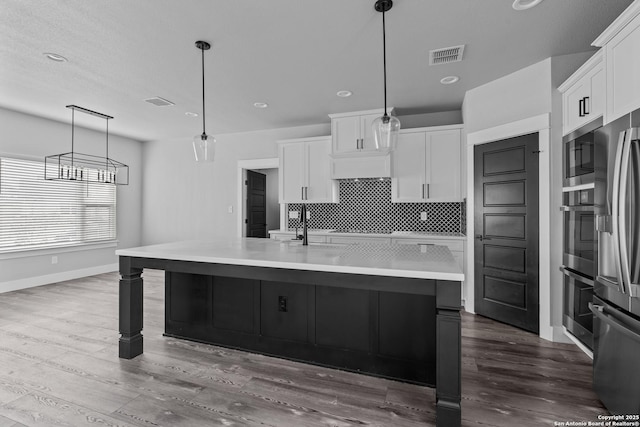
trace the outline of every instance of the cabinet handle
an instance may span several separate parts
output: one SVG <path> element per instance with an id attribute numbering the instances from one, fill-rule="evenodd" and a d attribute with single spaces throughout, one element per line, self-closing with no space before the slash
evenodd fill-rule
<path id="1" fill-rule="evenodd" d="M 422 184 L 422 197 L 424 200 L 425 196 L 425 184 Z"/>
<path id="2" fill-rule="evenodd" d="M 584 98 L 580 100 L 579 101 L 579 117 L 584 117 L 584 115 L 585 115 L 583 111 L 584 107 Z"/>
<path id="3" fill-rule="evenodd" d="M 588 115 L 590 113 L 589 110 L 588 105 L 590 98 L 591 97 L 587 97 L 589 96 L 583 98 L 583 111 L 584 115 Z"/>
<path id="4" fill-rule="evenodd" d="M 304 188 L 305 200 L 308 200 L 308 187 L 305 186 Z"/>
<path id="5" fill-rule="evenodd" d="M 430 184 L 427 184 L 427 199 L 430 198 Z"/>
<path id="6" fill-rule="evenodd" d="M 305 187 L 301 186 L 301 200 L 304 200 L 304 188 Z"/>

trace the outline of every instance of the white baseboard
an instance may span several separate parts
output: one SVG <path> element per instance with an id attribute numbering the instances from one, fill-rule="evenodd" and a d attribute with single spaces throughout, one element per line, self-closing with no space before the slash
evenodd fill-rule
<path id="1" fill-rule="evenodd" d="M 0 283 L 0 293 L 8 292 L 23 289 L 50 284 L 104 273 L 118 271 L 118 263 L 98 266 L 46 275 L 10 281 Z"/>

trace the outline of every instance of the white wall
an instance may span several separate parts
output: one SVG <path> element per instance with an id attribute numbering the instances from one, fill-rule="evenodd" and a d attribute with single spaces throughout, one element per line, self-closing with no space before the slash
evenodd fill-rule
<path id="1" fill-rule="evenodd" d="M 237 231 L 238 195 L 237 164 L 239 160 L 277 158 L 276 141 L 282 139 L 330 135 L 330 124 L 231 134 L 217 135 L 215 161 L 211 163 L 195 163 L 190 138 L 147 142 L 143 144 L 144 165 L 143 170 L 143 183 L 142 238 L 143 244 L 150 244 L 215 236 L 236 237 Z"/>
<path id="2" fill-rule="evenodd" d="M 468 141 L 467 155 L 469 172 L 473 167 L 473 144 L 491 142 L 493 135 L 499 135 L 503 138 L 539 131 L 541 148 L 539 161 L 540 183 L 540 272 L 540 337 L 556 341 L 568 341 L 562 332 L 562 275 L 559 270 L 562 260 L 562 216 L 560 212 L 562 180 L 562 113 L 561 96 L 556 89 L 566 78 L 591 56 L 592 52 L 549 58 L 487 84 L 471 90 L 466 93 L 462 109 Z M 469 239 L 467 247 L 468 252 L 467 263 L 467 301 L 471 301 L 469 309 L 473 311 L 474 278 L 473 253 L 473 239 Z M 468 235 L 474 236 L 473 213 L 473 173 L 467 179 L 469 201 L 467 205 Z"/>
<path id="3" fill-rule="evenodd" d="M 19 256 L 0 254 L 0 292 L 80 277 L 106 271 L 112 271 L 117 268 L 117 259 L 114 246 L 106 247 L 99 245 L 72 249 L 62 249 L 39 251 L 30 251 Z M 0 155 L 42 161 L 46 155 L 56 154 L 71 151 L 71 125 L 0 108 Z M 138 246 L 141 241 L 141 233 L 142 147 L 140 142 L 109 133 L 109 156 L 130 166 L 130 184 L 126 186 L 119 186 L 117 190 L 117 226 L 118 248 Z M 105 142 L 105 133 L 87 129 L 76 126 L 75 145 L 76 151 L 104 156 Z M 117 129 L 117 118 L 110 122 L 111 133 Z M 52 254 L 58 256 L 58 263 L 53 265 L 51 261 Z"/>

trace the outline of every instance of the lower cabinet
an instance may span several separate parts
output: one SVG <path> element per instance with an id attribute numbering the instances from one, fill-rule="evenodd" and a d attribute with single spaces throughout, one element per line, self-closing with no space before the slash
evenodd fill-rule
<path id="1" fill-rule="evenodd" d="M 430 319 L 435 318 L 435 297 L 373 291 L 296 283 L 167 272 L 165 278 L 166 308 L 165 335 L 271 355 L 428 385 L 435 385 L 435 324 Z"/>

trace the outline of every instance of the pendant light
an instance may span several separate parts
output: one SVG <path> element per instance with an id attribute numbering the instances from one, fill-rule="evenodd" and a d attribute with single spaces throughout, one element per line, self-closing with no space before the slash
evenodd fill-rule
<path id="1" fill-rule="evenodd" d="M 203 129 L 202 134 L 196 135 L 193 139 L 193 147 L 196 161 L 201 162 L 210 162 L 214 160 L 215 138 L 206 134 L 205 125 L 205 82 L 204 59 L 204 51 L 210 49 L 210 43 L 203 41 L 196 41 L 195 46 L 201 50 L 202 58 L 202 109 Z"/>
<path id="2" fill-rule="evenodd" d="M 385 12 L 390 10 L 393 4 L 392 0 L 377 0 L 375 4 L 375 10 L 382 13 L 383 33 L 383 57 L 384 79 L 384 115 L 375 119 L 372 125 L 377 150 L 391 150 L 395 148 L 397 141 L 400 128 L 400 122 L 398 118 L 387 114 L 387 89 L 386 66 L 386 41 Z"/>

